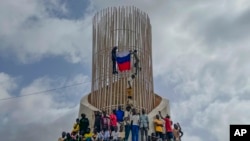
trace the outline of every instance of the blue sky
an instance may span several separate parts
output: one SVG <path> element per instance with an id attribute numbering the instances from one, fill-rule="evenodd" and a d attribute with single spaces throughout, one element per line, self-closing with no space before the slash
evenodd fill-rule
<path id="1" fill-rule="evenodd" d="M 133 5 L 149 14 L 152 27 L 153 68 L 155 92 L 171 101 L 171 115 L 174 122 L 178 121 L 182 124 L 185 134 L 182 140 L 189 141 L 218 141 L 229 140 L 229 124 L 249 124 L 250 113 L 248 112 L 250 99 L 250 63 L 249 48 L 250 2 L 246 0 L 212 0 L 208 1 L 192 0 L 183 1 L 167 0 L 149 1 L 151 0 L 137 1 L 111 0 L 107 1 L 101 0 L 34 0 L 9 0 L 0 2 L 0 99 L 13 96 L 23 95 L 82 82 L 87 83 L 70 88 L 49 92 L 45 94 L 14 99 L 0 102 L 0 134 L 3 140 L 9 141 L 44 140 L 56 140 L 63 130 L 70 131 L 78 114 L 80 98 L 90 92 L 92 43 L 92 18 L 97 11 L 112 6 Z"/>

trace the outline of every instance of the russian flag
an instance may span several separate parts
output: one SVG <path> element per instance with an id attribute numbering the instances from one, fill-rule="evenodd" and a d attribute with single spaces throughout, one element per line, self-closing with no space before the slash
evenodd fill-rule
<path id="1" fill-rule="evenodd" d="M 130 65 L 131 67 L 130 62 L 130 53 L 129 51 L 125 51 L 123 52 L 117 52 L 116 56 L 116 60 L 118 65 L 119 71 L 131 70 L 130 69 Z"/>

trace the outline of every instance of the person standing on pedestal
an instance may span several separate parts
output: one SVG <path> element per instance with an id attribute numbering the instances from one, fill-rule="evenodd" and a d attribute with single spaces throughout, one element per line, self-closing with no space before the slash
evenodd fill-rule
<path id="1" fill-rule="evenodd" d="M 131 122 L 132 130 L 132 141 L 138 141 L 139 137 L 138 135 L 139 129 L 139 116 L 137 112 L 136 113 L 136 109 L 133 109 L 132 112 Z"/>
<path id="2" fill-rule="evenodd" d="M 110 115 L 109 117 L 110 119 L 110 127 L 111 131 L 114 131 L 115 128 L 117 128 L 117 121 L 116 110 L 114 109 Z"/>
<path id="3" fill-rule="evenodd" d="M 81 114 L 81 117 L 79 125 L 80 125 L 80 134 L 85 134 L 85 133 L 89 126 L 89 121 L 85 114 L 83 114 L 85 113 Z"/>
<path id="4" fill-rule="evenodd" d="M 118 121 L 120 125 L 122 124 L 124 116 L 124 112 L 119 104 L 118 109 L 116 112 L 117 121 Z"/>
<path id="5" fill-rule="evenodd" d="M 103 113 L 103 117 L 101 119 L 101 131 L 102 129 L 105 133 L 110 130 L 110 119 L 107 115 L 105 111 Z"/>
<path id="6" fill-rule="evenodd" d="M 129 136 L 131 128 L 131 124 L 130 126 L 131 122 L 131 119 L 130 121 L 131 115 L 130 111 L 131 107 L 127 106 L 126 109 L 124 117 L 125 131 L 125 141 L 128 141 Z"/>
<path id="7" fill-rule="evenodd" d="M 156 119 L 154 120 L 155 128 L 156 136 L 161 139 L 163 138 L 163 123 L 160 119 L 159 115 L 156 115 Z"/>
<path id="8" fill-rule="evenodd" d="M 95 114 L 94 127 L 95 130 L 99 133 L 101 130 L 101 115 L 99 111 L 96 111 Z"/>
<path id="9" fill-rule="evenodd" d="M 148 140 L 148 134 L 149 126 L 149 122 L 147 114 L 146 114 L 144 109 L 142 109 L 142 114 L 140 115 L 139 124 L 140 122 L 141 137 L 141 141 L 146 141 Z M 144 134 L 146 139 L 147 140 L 144 140 Z"/>

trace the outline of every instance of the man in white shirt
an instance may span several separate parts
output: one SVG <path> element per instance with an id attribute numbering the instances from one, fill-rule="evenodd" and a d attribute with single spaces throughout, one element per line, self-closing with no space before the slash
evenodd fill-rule
<path id="1" fill-rule="evenodd" d="M 124 141 L 125 137 L 124 126 L 122 124 L 120 127 L 119 135 L 118 139 L 122 141 Z"/>
<path id="2" fill-rule="evenodd" d="M 132 109 L 136 107 L 136 102 L 137 101 L 133 100 L 132 96 L 128 96 L 127 101 L 127 106 L 130 106 L 131 108 Z"/>
<path id="3" fill-rule="evenodd" d="M 142 114 L 140 116 L 140 121 L 139 119 L 141 134 L 141 141 L 144 141 L 144 132 L 145 134 L 146 141 L 148 140 L 148 136 L 149 122 L 148 117 L 144 109 L 142 109 Z"/>
<path id="4" fill-rule="evenodd" d="M 132 141 L 138 141 L 139 137 L 138 135 L 139 129 L 139 116 L 134 108 L 132 111 L 131 123 L 132 127 Z"/>
<path id="5" fill-rule="evenodd" d="M 115 127 L 115 130 L 111 132 L 111 136 L 113 140 L 114 141 L 118 141 L 119 133 L 117 127 Z"/>
<path id="6" fill-rule="evenodd" d="M 104 131 L 104 140 L 102 141 L 109 141 L 110 137 L 110 132 L 111 131 L 108 130 Z"/>
<path id="7" fill-rule="evenodd" d="M 130 90 L 132 87 L 132 83 L 134 78 L 135 80 L 135 75 L 133 73 L 130 78 L 129 76 L 128 83 Z"/>
<path id="8" fill-rule="evenodd" d="M 104 140 L 104 131 L 100 131 L 97 135 L 97 140 L 102 140 L 100 141 Z"/>

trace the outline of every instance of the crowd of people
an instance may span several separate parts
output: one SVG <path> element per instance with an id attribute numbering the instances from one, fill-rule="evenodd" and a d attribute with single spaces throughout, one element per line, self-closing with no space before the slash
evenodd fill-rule
<path id="1" fill-rule="evenodd" d="M 125 111 L 122 110 L 121 106 L 118 106 L 118 110 L 114 109 L 111 114 L 108 115 L 105 111 L 99 112 L 101 111 L 95 111 L 94 114 L 95 114 L 94 125 L 91 132 L 89 120 L 83 112 L 80 119 L 77 118 L 75 123 L 74 123 L 72 131 L 67 133 L 62 131 L 62 136 L 57 141 L 129 141 L 127 140 L 138 141 L 139 139 L 139 131 L 140 133 L 140 137 L 141 141 L 181 141 L 181 138 L 183 135 L 180 124 L 176 123 L 173 125 L 169 115 L 167 115 L 164 118 L 159 110 L 159 112 L 153 121 L 154 125 L 154 133 L 148 135 L 149 127 L 149 119 L 144 109 L 141 110 L 141 113 L 132 107 L 131 106 L 127 106 Z M 131 140 L 129 138 L 131 133 Z"/>

